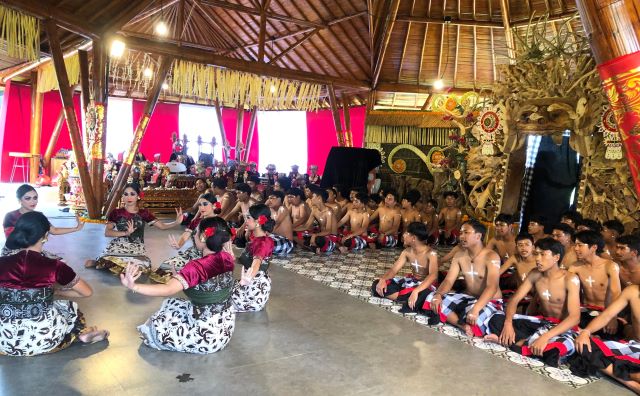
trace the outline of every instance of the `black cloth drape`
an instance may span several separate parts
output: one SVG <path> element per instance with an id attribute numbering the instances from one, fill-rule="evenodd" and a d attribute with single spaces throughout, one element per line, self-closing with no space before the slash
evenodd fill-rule
<path id="1" fill-rule="evenodd" d="M 340 184 L 348 188 L 353 187 L 365 187 L 367 183 L 368 173 L 376 167 L 382 164 L 380 153 L 378 150 L 371 149 L 344 147 L 333 147 L 328 155 L 321 181 L 321 187 L 325 188 L 336 184 Z"/>

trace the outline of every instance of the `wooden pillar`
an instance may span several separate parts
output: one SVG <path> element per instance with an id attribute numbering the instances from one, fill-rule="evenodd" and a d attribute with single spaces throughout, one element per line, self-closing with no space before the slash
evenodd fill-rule
<path id="1" fill-rule="evenodd" d="M 55 71 L 57 78 L 66 121 L 70 134 L 72 146 L 74 152 L 87 209 L 90 218 L 100 218 L 100 213 L 95 204 L 94 194 L 82 144 L 82 140 L 73 101 L 72 93 L 61 47 L 56 24 L 53 20 L 49 19 L 45 21 L 45 28 L 49 40 L 53 61 Z"/>
<path id="2" fill-rule="evenodd" d="M 522 146 L 507 155 L 509 156 L 507 161 L 504 178 L 504 184 L 502 196 L 502 201 L 498 212 L 503 213 L 514 214 L 518 212 L 522 182 L 524 176 L 526 160 L 526 145 L 520 145 Z"/>
<path id="3" fill-rule="evenodd" d="M 244 105 L 239 105 L 237 112 L 236 135 L 235 152 L 234 154 L 236 162 L 241 160 L 242 130 L 243 132 L 244 109 Z"/>
<path id="4" fill-rule="evenodd" d="M 106 153 L 107 115 L 108 89 L 108 61 L 106 53 L 106 46 L 103 40 L 98 39 L 93 41 L 93 68 L 92 73 L 93 97 L 96 116 L 96 128 L 95 133 L 91 140 L 90 154 L 91 162 L 91 175 L 96 203 L 96 207 L 101 211 L 105 203 L 104 172 L 104 160 Z M 87 87 L 87 99 L 89 96 Z"/>
<path id="5" fill-rule="evenodd" d="M 604 0 L 596 2 L 589 0 L 577 0 L 576 4 L 596 61 L 606 96 L 614 113 L 624 147 L 637 194 L 640 196 L 640 88 L 637 83 L 640 78 L 640 8 L 634 0 Z"/>
<path id="6" fill-rule="evenodd" d="M 149 92 L 147 100 L 142 114 L 138 122 L 130 148 L 114 183 L 105 206 L 105 216 L 115 208 L 125 187 L 130 171 L 141 142 L 158 99 L 163 84 L 172 62 L 172 57 L 161 57 L 154 83 Z"/>
<path id="7" fill-rule="evenodd" d="M 249 161 L 249 156 L 252 142 L 258 113 L 258 107 L 254 106 L 251 116 L 249 126 L 247 139 L 246 140 L 244 156 L 244 161 L 247 162 Z"/>
<path id="8" fill-rule="evenodd" d="M 48 169 L 48 173 L 53 179 L 53 173 L 54 169 L 51 169 L 50 164 L 54 149 L 60 134 L 64 121 L 64 109 L 61 109 L 57 119 L 51 136 L 46 150 L 44 156 L 44 160 L 43 160 L 45 168 Z"/>
<path id="9" fill-rule="evenodd" d="M 82 107 L 82 111 L 85 113 L 90 103 L 89 75 L 89 64 L 88 55 L 87 51 L 83 50 L 78 50 L 78 54 L 80 74 L 81 98 Z"/>
<path id="10" fill-rule="evenodd" d="M 37 89 L 37 72 L 31 72 L 31 111 L 30 134 L 30 154 L 33 156 L 30 158 L 29 179 L 29 183 L 35 183 L 39 175 L 39 171 L 41 148 L 41 132 L 42 120 L 43 98 L 43 93 L 39 93 Z"/>
<path id="11" fill-rule="evenodd" d="M 342 127 L 340 118 L 337 106 L 337 101 L 333 85 L 329 84 L 327 87 L 329 95 L 329 101 L 336 131 L 338 145 L 342 147 L 345 145 L 344 137 L 342 131 Z"/>
<path id="12" fill-rule="evenodd" d="M 344 126 L 345 127 L 344 131 L 345 145 L 348 147 L 353 147 L 353 141 L 351 128 L 349 108 L 349 99 L 345 94 L 342 97 L 343 106 Z"/>

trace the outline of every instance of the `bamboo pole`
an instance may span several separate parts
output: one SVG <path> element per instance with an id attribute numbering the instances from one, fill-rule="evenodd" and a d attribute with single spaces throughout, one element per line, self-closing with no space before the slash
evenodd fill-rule
<path id="1" fill-rule="evenodd" d="M 114 183 L 107 201 L 105 215 L 111 212 L 116 206 L 124 189 L 133 163 L 143 137 L 158 100 L 163 83 L 171 65 L 173 58 L 169 57 L 161 57 L 156 77 L 153 85 L 149 91 L 148 97 L 142 114 L 138 122 L 131 145 L 126 158 L 120 170 Z"/>
<path id="2" fill-rule="evenodd" d="M 49 175 L 53 177 L 52 171 L 50 164 L 51 158 L 56 144 L 63 126 L 64 119 L 64 109 L 61 109 L 57 119 L 50 139 L 44 156 L 44 166 L 48 171 Z"/>
<path id="3" fill-rule="evenodd" d="M 222 112 L 221 107 L 218 100 L 214 101 L 219 128 L 220 129 L 223 151 L 223 156 L 222 160 L 225 164 L 229 158 L 229 154 L 228 147 L 229 147 L 226 135 L 223 121 L 222 116 Z"/>
<path id="4" fill-rule="evenodd" d="M 29 172 L 29 179 L 30 183 L 35 183 L 39 175 L 39 171 L 41 148 L 40 149 L 41 141 L 42 118 L 43 102 L 43 93 L 39 93 L 37 89 L 37 72 L 31 72 L 31 79 L 32 83 L 31 88 L 31 112 L 30 135 L 30 155 L 31 153 Z"/>
<path id="5" fill-rule="evenodd" d="M 53 62 L 58 82 L 60 95 L 63 105 L 66 120 L 70 135 L 72 146 L 75 156 L 88 213 L 90 218 L 97 218 L 101 215 L 95 205 L 94 195 L 82 144 L 82 140 L 73 101 L 72 93 L 64 60 L 58 33 L 58 28 L 53 20 L 49 19 L 45 21 L 45 28 L 49 41 L 52 54 Z"/>
<path id="6" fill-rule="evenodd" d="M 249 156 L 254 132 L 257 119 L 258 107 L 254 106 L 251 116 L 249 126 L 247 139 L 246 140 L 244 156 L 244 161 L 247 162 L 249 161 Z"/>
<path id="7" fill-rule="evenodd" d="M 244 106 L 239 104 L 237 111 L 236 134 L 235 152 L 234 155 L 236 161 L 240 161 L 242 152 L 241 150 L 242 140 L 242 135 L 244 115 Z"/>
<path id="8" fill-rule="evenodd" d="M 345 128 L 344 132 L 345 140 L 345 145 L 348 147 L 353 147 L 353 143 L 351 127 L 349 107 L 349 98 L 344 93 L 342 97 L 343 107 L 344 126 Z"/>
<path id="9" fill-rule="evenodd" d="M 342 130 L 342 126 L 337 106 L 337 102 L 335 93 L 333 85 L 328 85 L 329 100 L 335 127 L 336 131 L 337 139 L 339 146 L 345 146 L 345 142 Z"/>

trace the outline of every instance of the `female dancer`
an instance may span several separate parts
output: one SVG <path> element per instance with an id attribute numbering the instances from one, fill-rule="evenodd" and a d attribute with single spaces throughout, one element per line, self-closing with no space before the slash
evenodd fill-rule
<path id="1" fill-rule="evenodd" d="M 144 228 L 145 222 L 162 230 L 171 228 L 180 225 L 182 218 L 182 208 L 176 208 L 176 221 L 169 223 L 161 223 L 149 210 L 137 207 L 140 196 L 140 192 L 138 184 L 128 184 L 125 188 L 123 194 L 124 207 L 115 209 L 109 214 L 105 230 L 105 237 L 116 237 L 109 244 L 101 256 L 96 260 L 87 260 L 84 267 L 102 269 L 106 268 L 115 274 L 120 274 L 127 264 L 133 262 L 143 267 L 145 272 L 149 274 L 150 278 L 161 280 L 165 274 L 161 269 L 151 273 L 151 261 L 146 254 L 144 243 Z"/>
<path id="2" fill-rule="evenodd" d="M 156 279 L 164 283 L 168 282 L 171 277 L 171 273 L 181 270 L 187 262 L 202 257 L 202 253 L 195 244 L 195 233 L 199 224 L 203 219 L 213 217 L 220 213 L 221 209 L 219 208 L 220 204 L 217 205 L 216 198 L 211 192 L 201 195 L 198 199 L 197 204 L 199 209 L 194 219 L 189 224 L 178 240 L 172 234 L 168 237 L 170 246 L 175 249 L 179 249 L 185 244 L 188 239 L 192 239 L 192 246 L 183 251 L 179 251 L 176 256 L 165 261 L 158 267 L 163 270 L 168 272 L 162 279 Z"/>
<path id="3" fill-rule="evenodd" d="M 182 290 L 189 299 L 170 298 L 165 300 L 160 309 L 149 318 L 138 330 L 146 345 L 157 349 L 202 354 L 209 354 L 223 349 L 229 342 L 233 333 L 235 324 L 235 313 L 232 308 L 230 299 L 233 282 L 234 259 L 230 239 L 230 230 L 226 222 L 218 217 L 202 219 L 195 240 L 197 247 L 203 251 L 204 256 L 188 262 L 167 284 L 157 285 L 134 283 L 142 273 L 137 265 L 129 263 L 124 274 L 120 275 L 121 283 L 134 292 L 149 296 L 170 296 Z"/>
<path id="4" fill-rule="evenodd" d="M 8 237 L 11 232 L 14 228 L 17 221 L 23 214 L 35 211 L 35 209 L 38 203 L 38 194 L 34 187 L 33 187 L 28 184 L 23 184 L 16 190 L 16 196 L 20 204 L 20 208 L 6 214 L 3 223 L 5 237 Z M 77 226 L 70 228 L 65 228 L 50 226 L 50 234 L 55 235 L 60 235 L 75 232 L 81 230 L 85 224 L 80 221 L 79 217 L 76 213 Z M 48 252 L 44 252 L 44 254 L 52 258 L 59 259 L 61 258 Z M 12 254 L 6 247 L 2 250 L 2 255 Z"/>
<path id="5" fill-rule="evenodd" d="M 241 279 L 234 284 L 232 299 L 237 312 L 261 311 L 267 303 L 270 294 L 271 282 L 268 272 L 269 260 L 274 248 L 274 240 L 267 235 L 275 227 L 275 222 L 271 217 L 271 210 L 265 204 L 257 204 L 249 207 L 249 215 L 245 221 L 248 233 L 251 233 L 248 244 L 238 261 L 243 265 Z"/>
<path id="6" fill-rule="evenodd" d="M 106 330 L 99 330 L 94 327 L 86 327 L 83 315 L 79 310 L 76 302 L 65 300 L 54 300 L 54 295 L 65 297 L 89 297 L 92 293 L 92 288 L 62 261 L 49 258 L 42 254 L 42 246 L 47 240 L 51 227 L 46 217 L 40 212 L 32 211 L 21 216 L 7 240 L 7 245 L 13 249 L 17 249 L 17 253 L 8 256 L 0 257 L 0 342 L 0 354 L 19 356 L 28 356 L 54 352 L 65 348 L 77 339 L 85 343 L 92 343 L 106 339 L 109 334 Z"/>

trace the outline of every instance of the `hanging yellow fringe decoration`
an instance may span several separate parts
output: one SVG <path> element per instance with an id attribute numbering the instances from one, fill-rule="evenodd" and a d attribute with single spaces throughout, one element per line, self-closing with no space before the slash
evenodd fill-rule
<path id="1" fill-rule="evenodd" d="M 39 21 L 34 17 L 26 15 L 20 12 L 0 5 L 0 41 L 6 43 L 7 53 L 9 57 L 32 61 L 38 59 L 40 54 L 40 28 Z"/>
<path id="2" fill-rule="evenodd" d="M 172 93 L 179 96 L 194 97 L 202 99 L 217 100 L 222 103 L 230 105 L 243 104 L 248 107 L 256 106 L 261 110 L 273 110 L 292 109 L 306 111 L 316 111 L 320 106 L 321 84 L 301 82 L 269 77 L 264 77 L 254 74 L 220 68 L 186 61 L 179 60 L 174 62 L 172 76 Z"/>
<path id="3" fill-rule="evenodd" d="M 54 67 L 53 62 L 49 61 L 39 69 L 37 88 L 39 94 L 53 90 L 57 90 L 59 88 L 57 78 Z M 65 59 L 65 65 L 69 80 L 70 86 L 78 84 L 80 80 L 80 68 L 78 54 L 77 52 Z"/>

